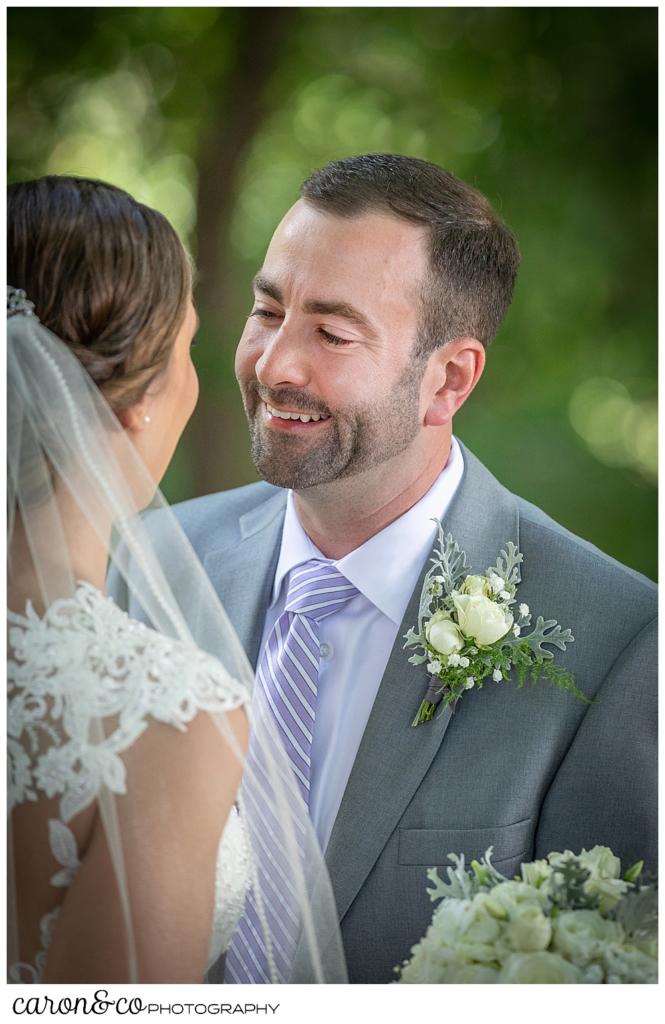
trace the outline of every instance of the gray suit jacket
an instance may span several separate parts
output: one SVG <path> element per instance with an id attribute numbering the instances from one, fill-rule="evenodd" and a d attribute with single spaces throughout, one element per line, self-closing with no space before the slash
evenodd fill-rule
<path id="1" fill-rule="evenodd" d="M 609 844 L 627 867 L 640 858 L 656 869 L 656 586 L 563 529 L 537 508 L 506 491 L 467 449 L 463 449 L 466 473 L 443 523 L 467 554 L 474 571 L 484 572 L 511 538 L 525 555 L 519 601 L 571 628 L 576 640 L 558 660 L 575 673 L 578 684 L 594 701 L 589 706 L 543 682 L 520 690 L 509 680 L 466 693 L 453 715 L 449 710 L 419 728 L 410 727 L 428 682 L 425 668 L 409 666 L 401 637 L 416 620 L 422 578 L 414 591 L 361 742 L 326 853 L 352 982 L 386 983 L 429 924 L 433 907 L 426 892 L 426 868 L 446 865 L 449 851 L 477 858 L 493 845 L 495 866 L 510 877 L 522 862 L 552 851 Z M 175 510 L 220 596 L 253 664 L 257 662 L 265 612 L 270 599 L 285 512 L 285 492 L 263 482 L 178 505 Z"/>

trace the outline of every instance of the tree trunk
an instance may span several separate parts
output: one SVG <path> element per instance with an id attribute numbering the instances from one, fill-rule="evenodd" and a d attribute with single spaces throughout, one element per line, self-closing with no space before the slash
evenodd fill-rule
<path id="1" fill-rule="evenodd" d="M 299 14 L 295 8 L 248 8 L 237 14 L 240 20 L 232 64 L 220 77 L 214 118 L 203 125 L 198 165 L 198 219 L 195 240 L 198 278 L 196 297 L 205 337 L 220 339 L 224 337 L 229 275 L 229 230 L 239 171 L 250 144 L 265 117 L 267 87 L 280 59 L 286 30 Z M 187 430 L 187 445 L 193 465 L 189 474 L 194 495 L 200 495 L 241 482 L 246 460 L 247 436 L 241 416 L 239 399 L 220 383 L 203 378 L 199 406 Z"/>

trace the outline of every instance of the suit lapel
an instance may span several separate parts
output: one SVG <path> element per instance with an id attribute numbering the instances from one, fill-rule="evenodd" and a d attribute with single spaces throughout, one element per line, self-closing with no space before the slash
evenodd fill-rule
<path id="1" fill-rule="evenodd" d="M 430 563 L 428 557 L 410 601 L 392 651 L 354 763 L 326 853 L 326 858 L 341 920 L 346 913 L 429 768 L 454 717 L 448 708 L 431 722 L 412 729 L 411 724 L 425 692 L 428 678 L 426 669 L 408 665 L 403 636 L 416 621 L 423 580 Z M 443 523 L 445 533 L 450 532 L 467 555 L 469 570 L 483 573 L 509 539 L 519 544 L 517 507 L 514 497 L 499 484 L 474 456 L 462 446 L 465 465 L 464 476 Z"/>
<path id="2" fill-rule="evenodd" d="M 204 560 L 204 566 L 236 630 L 253 668 L 257 663 L 266 610 L 269 604 L 279 552 L 286 502 L 286 491 L 281 491 L 240 518 L 241 541 L 231 548 L 220 549 L 209 553 Z"/>

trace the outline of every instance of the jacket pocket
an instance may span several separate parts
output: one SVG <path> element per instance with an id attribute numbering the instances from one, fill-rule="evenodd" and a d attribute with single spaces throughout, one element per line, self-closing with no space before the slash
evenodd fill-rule
<path id="1" fill-rule="evenodd" d="M 513 861 L 530 853 L 532 842 L 531 818 L 527 818 L 508 825 L 474 829 L 446 828 L 422 829 L 399 829 L 398 862 L 404 865 L 420 865 L 428 867 L 443 867 L 452 866 L 452 862 L 448 860 L 449 853 L 464 854 L 467 866 L 473 858 L 480 859 L 489 847 L 493 847 L 492 863 L 498 867 L 503 862 Z"/>

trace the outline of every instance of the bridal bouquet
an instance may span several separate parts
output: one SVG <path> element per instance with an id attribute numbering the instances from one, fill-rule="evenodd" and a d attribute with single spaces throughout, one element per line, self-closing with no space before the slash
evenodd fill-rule
<path id="1" fill-rule="evenodd" d="M 596 846 L 577 855 L 569 851 L 550 853 L 546 859 L 521 864 L 521 874 L 509 881 L 491 865 L 492 847 L 479 862 L 474 860 L 466 871 L 463 856 L 448 855 L 455 866 L 447 868 L 448 882 L 443 882 L 435 868 L 426 872 L 434 887 L 428 889 L 431 901 L 441 901 L 423 938 L 411 949 L 411 958 L 395 969 L 402 983 L 461 983 L 538 984 L 657 983 L 657 889 L 654 881 L 642 879 L 643 861 L 634 865 L 621 877 L 621 863 L 608 847 Z"/>

